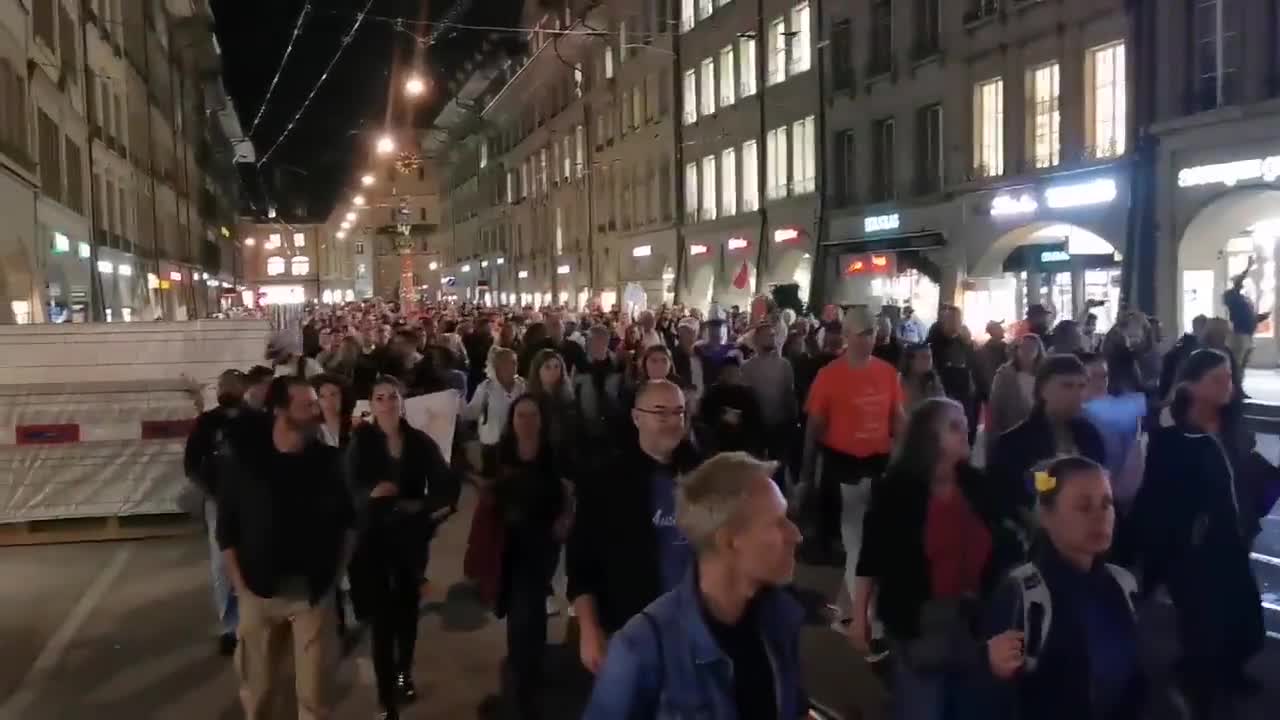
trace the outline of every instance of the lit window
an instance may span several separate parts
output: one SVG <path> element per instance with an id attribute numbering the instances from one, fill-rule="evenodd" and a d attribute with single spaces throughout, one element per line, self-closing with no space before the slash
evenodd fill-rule
<path id="1" fill-rule="evenodd" d="M 747 97 L 756 93 L 756 74 L 757 70 L 756 57 L 756 38 L 739 38 L 738 49 L 738 60 L 739 70 L 738 74 L 739 86 L 739 97 Z"/>
<path id="2" fill-rule="evenodd" d="M 772 85 L 785 80 L 787 47 L 786 24 L 784 18 L 777 18 L 772 22 L 768 31 L 768 59 L 766 85 Z"/>
<path id="3" fill-rule="evenodd" d="M 702 21 L 711 15 L 713 11 L 713 0 L 697 0 L 697 20 Z"/>
<path id="4" fill-rule="evenodd" d="M 290 259 L 290 271 L 293 276 L 301 276 L 309 274 L 310 266 L 309 258 L 305 256 L 296 256 Z"/>
<path id="5" fill-rule="evenodd" d="M 684 73 L 683 84 L 683 105 L 682 120 L 685 125 L 693 124 L 697 118 L 697 79 L 695 70 L 688 70 Z"/>
<path id="6" fill-rule="evenodd" d="M 270 233 L 268 239 L 266 246 L 267 249 L 276 249 L 281 247 L 282 237 L 280 233 Z"/>
<path id="7" fill-rule="evenodd" d="M 1032 157 L 1035 168 L 1044 168 L 1059 165 L 1061 158 L 1059 94 L 1059 65 L 1056 61 L 1037 67 L 1030 71 L 1031 122 L 1030 124 Z"/>
<path id="8" fill-rule="evenodd" d="M 711 57 L 702 61 L 700 67 L 700 82 L 699 115 L 708 116 L 714 114 L 716 110 L 715 83 L 715 62 Z"/>
<path id="9" fill-rule="evenodd" d="M 1090 102 L 1092 121 L 1089 128 L 1093 156 L 1097 158 L 1117 157 L 1124 154 L 1126 147 L 1126 78 L 1125 45 L 1121 42 L 1094 49 L 1089 54 L 1089 70 L 1092 77 Z"/>
<path id="10" fill-rule="evenodd" d="M 735 95 L 734 58 L 732 44 L 721 49 L 719 56 L 719 80 L 720 102 L 721 107 L 732 105 L 736 100 Z"/>
<path id="11" fill-rule="evenodd" d="M 575 166 L 575 173 L 576 177 L 580 178 L 584 176 L 586 163 L 585 136 L 585 129 L 583 125 L 577 125 L 574 130 L 574 136 L 575 154 L 574 158 Z"/>
<path id="12" fill-rule="evenodd" d="M 276 276 L 284 274 L 285 270 L 285 258 L 278 256 L 272 256 L 267 259 L 266 264 L 267 276 Z"/>
<path id="13" fill-rule="evenodd" d="M 294 233 L 292 237 L 293 237 L 293 247 L 305 247 L 306 243 L 305 237 L 304 233 Z"/>
<path id="14" fill-rule="evenodd" d="M 743 143 L 742 148 L 742 166 L 741 170 L 742 182 L 742 209 L 747 212 L 752 212 L 758 209 L 759 205 L 758 170 L 758 150 L 756 141 L 751 140 Z"/>
<path id="15" fill-rule="evenodd" d="M 603 59 L 604 73 L 606 79 L 612 79 L 614 75 L 613 50 L 612 46 L 606 46 L 603 50 L 604 54 Z"/>
<path id="16" fill-rule="evenodd" d="M 685 194 L 686 220 L 689 222 L 696 222 L 698 218 L 698 166 L 696 162 L 692 162 L 685 165 Z"/>
<path id="17" fill-rule="evenodd" d="M 479 149 L 479 164 L 480 168 L 486 167 L 488 162 L 488 146 L 487 139 L 481 139 Z"/>
<path id="18" fill-rule="evenodd" d="M 791 54 L 789 71 L 792 75 L 808 71 L 811 66 L 810 23 L 810 7 L 807 0 L 796 5 L 793 9 L 791 15 Z"/>
<path id="19" fill-rule="evenodd" d="M 766 136 L 766 199 L 770 200 L 785 197 L 789 194 L 788 181 L 787 127 L 770 130 Z"/>
<path id="20" fill-rule="evenodd" d="M 979 177 L 991 177 L 1004 175 L 1004 148 L 1003 81 L 1000 77 L 976 84 L 974 92 L 974 174 Z"/>
<path id="21" fill-rule="evenodd" d="M 720 191 L 721 209 L 724 216 L 731 216 L 737 214 L 737 184 L 736 151 L 733 147 L 723 150 L 720 157 Z"/>
<path id="22" fill-rule="evenodd" d="M 555 252 L 557 256 L 563 254 L 564 234 L 564 221 L 562 208 L 556 206 L 555 211 Z"/>
<path id="23" fill-rule="evenodd" d="M 795 194 L 801 194 L 813 192 L 816 184 L 815 127 L 815 116 L 811 116 L 793 123 L 791 137 L 792 178 L 795 185 Z"/>
<path id="24" fill-rule="evenodd" d="M 53 252 L 56 254 L 68 253 L 70 250 L 70 239 L 64 234 L 55 232 L 53 235 Z"/>
<path id="25" fill-rule="evenodd" d="M 681 0 L 680 31 L 685 32 L 689 31 L 695 24 L 695 0 Z"/>
<path id="26" fill-rule="evenodd" d="M 701 165 L 701 178 L 702 182 L 701 195 L 702 201 L 700 217 L 704 220 L 713 220 L 717 218 L 717 207 L 716 158 L 713 154 L 702 158 Z"/>

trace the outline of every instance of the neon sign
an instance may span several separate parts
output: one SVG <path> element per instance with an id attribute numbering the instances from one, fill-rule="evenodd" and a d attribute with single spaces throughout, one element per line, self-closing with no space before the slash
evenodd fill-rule
<path id="1" fill-rule="evenodd" d="M 742 238 L 730 238 L 727 243 L 727 247 L 729 251 L 747 248 L 749 244 L 748 241 Z"/>
<path id="2" fill-rule="evenodd" d="M 880 232 L 899 229 L 900 225 L 900 215 L 896 213 L 874 216 L 868 216 L 864 218 L 864 232 L 869 233 Z"/>
<path id="3" fill-rule="evenodd" d="M 1031 194 L 1027 193 L 1018 196 L 1004 195 L 998 195 L 992 200 L 990 211 L 991 217 L 1002 217 L 1035 213 L 1039 208 L 1039 204 Z"/>
<path id="4" fill-rule="evenodd" d="M 1118 192 L 1116 182 L 1110 178 L 1104 178 L 1082 183 L 1050 187 L 1044 191 L 1045 199 L 1050 208 L 1061 209 L 1109 203 L 1117 197 Z"/>
<path id="5" fill-rule="evenodd" d="M 1231 187 L 1242 181 L 1259 180 L 1270 183 L 1280 179 L 1280 155 L 1231 162 L 1189 167 L 1178 171 L 1178 187 L 1183 188 L 1220 184 Z"/>
<path id="6" fill-rule="evenodd" d="M 705 254 L 709 251 L 708 246 L 701 244 L 692 244 L 689 248 L 689 252 L 690 256 L 696 256 Z"/>

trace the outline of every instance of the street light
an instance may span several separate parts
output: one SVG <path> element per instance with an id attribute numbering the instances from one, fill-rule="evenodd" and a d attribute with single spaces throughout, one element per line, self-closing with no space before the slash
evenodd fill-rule
<path id="1" fill-rule="evenodd" d="M 349 211 L 345 216 L 346 221 L 355 221 L 357 218 L 357 213 L 353 211 Z"/>
<path id="2" fill-rule="evenodd" d="M 395 150 L 395 144 L 393 139 L 388 135 L 384 135 L 377 141 L 376 150 L 378 154 L 389 154 Z"/>
<path id="3" fill-rule="evenodd" d="M 346 230 L 350 228 L 351 227 L 351 223 L 347 221 L 343 221 L 340 225 L 341 230 Z"/>
<path id="4" fill-rule="evenodd" d="M 375 181 L 375 177 L 371 174 L 366 174 L 361 177 L 361 184 L 366 187 L 371 186 Z"/>
<path id="5" fill-rule="evenodd" d="M 354 205 L 359 206 L 363 206 L 367 203 L 365 198 L 362 194 L 358 194 L 354 196 L 352 201 Z"/>
<path id="6" fill-rule="evenodd" d="M 423 94 L 426 88 L 425 84 L 421 77 L 415 75 L 410 77 L 405 83 L 404 88 L 407 95 L 411 97 L 417 97 Z"/>
<path id="7" fill-rule="evenodd" d="M 340 240 L 345 238 L 347 233 L 343 230 L 339 230 L 339 231 L 335 233 L 335 237 Z"/>

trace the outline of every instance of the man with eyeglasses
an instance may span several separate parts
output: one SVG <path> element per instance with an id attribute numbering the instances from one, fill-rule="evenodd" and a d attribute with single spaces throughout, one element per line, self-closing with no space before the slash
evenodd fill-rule
<path id="1" fill-rule="evenodd" d="M 675 491 L 680 477 L 695 468 L 700 458 L 688 440 L 684 394 L 678 386 L 664 379 L 645 383 L 639 388 L 630 417 L 638 430 L 636 444 L 617 453 L 601 472 L 581 479 L 577 485 L 578 509 L 568 548 L 568 589 L 580 626 L 580 657 L 585 667 L 595 673 L 603 661 L 608 637 L 660 595 L 677 585 L 687 570 L 693 556 L 687 541 L 675 525 Z"/>

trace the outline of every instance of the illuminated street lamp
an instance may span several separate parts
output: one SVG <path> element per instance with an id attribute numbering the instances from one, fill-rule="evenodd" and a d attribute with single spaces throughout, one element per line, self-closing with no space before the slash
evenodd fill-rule
<path id="1" fill-rule="evenodd" d="M 347 221 L 343 221 L 340 225 L 341 230 L 346 230 L 350 228 L 351 227 L 351 223 Z"/>
<path id="2" fill-rule="evenodd" d="M 392 138 L 388 135 L 384 135 L 377 141 L 376 148 L 377 153 L 384 155 L 389 154 L 395 150 L 395 144 Z"/>
<path id="3" fill-rule="evenodd" d="M 354 196 L 352 201 L 354 205 L 359 206 L 363 206 L 367 203 L 365 198 L 362 194 L 358 194 Z"/>
<path id="4" fill-rule="evenodd" d="M 361 184 L 366 187 L 371 186 L 375 181 L 375 177 L 371 174 L 366 174 L 361 177 Z"/>
<path id="5" fill-rule="evenodd" d="M 349 211 L 345 216 L 346 221 L 355 221 L 357 218 L 357 213 L 354 211 Z"/>
<path id="6" fill-rule="evenodd" d="M 404 88 L 407 95 L 411 97 L 416 97 L 420 96 L 425 92 L 426 88 L 425 84 L 421 77 L 415 75 L 409 78 L 406 82 Z"/>
<path id="7" fill-rule="evenodd" d="M 347 233 L 343 230 L 341 230 L 335 233 L 335 237 L 341 240 L 345 238 Z"/>

